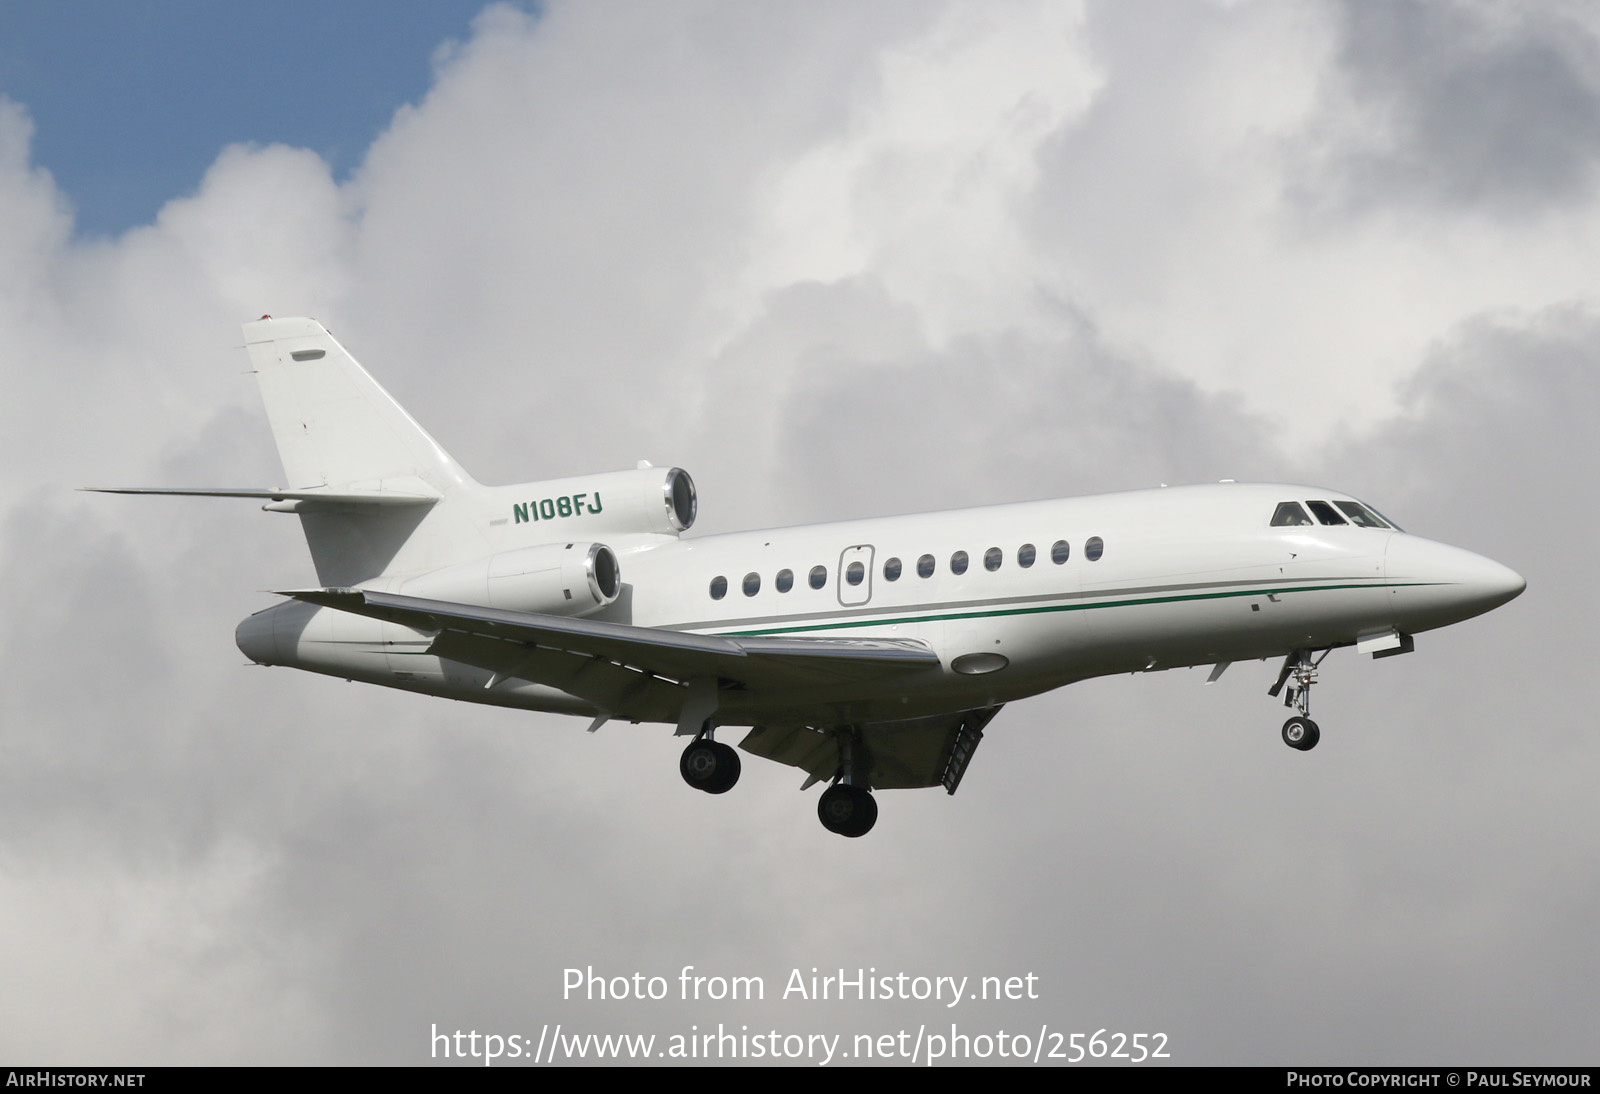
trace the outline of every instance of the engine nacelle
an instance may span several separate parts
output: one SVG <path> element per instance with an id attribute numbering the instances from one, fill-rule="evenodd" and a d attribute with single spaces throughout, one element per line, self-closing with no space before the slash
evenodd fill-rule
<path id="1" fill-rule="evenodd" d="M 680 468 L 644 468 L 495 488 L 510 527 L 551 540 L 644 533 L 675 536 L 693 525 L 697 509 L 696 491 L 691 477 Z"/>
<path id="2" fill-rule="evenodd" d="M 621 590 L 620 570 L 615 554 L 604 544 L 584 542 L 564 543 L 557 542 L 507 551 L 470 562 L 449 566 L 400 581 L 390 590 L 403 595 L 513 610 L 569 616 L 586 615 L 614 602 Z"/>

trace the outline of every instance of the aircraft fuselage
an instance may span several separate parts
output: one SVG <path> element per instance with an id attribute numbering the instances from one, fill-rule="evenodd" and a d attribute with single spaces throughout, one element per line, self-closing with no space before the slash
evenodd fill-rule
<path id="1" fill-rule="evenodd" d="M 1271 526 L 1275 506 L 1286 501 L 1354 501 L 1345 494 L 1302 486 L 1230 483 L 1172 488 L 691 538 L 633 535 L 611 540 L 620 562 L 623 596 L 591 618 L 653 628 L 730 636 L 789 635 L 913 639 L 937 652 L 940 666 L 894 680 L 723 694 L 718 720 L 723 724 L 835 724 L 902 719 L 1004 703 L 1095 676 L 1263 658 L 1350 644 L 1388 632 L 1409 635 L 1478 615 L 1518 594 L 1522 578 L 1492 560 L 1390 528 L 1314 524 Z M 251 659 L 460 699 L 572 714 L 596 714 L 591 704 L 550 687 L 511 679 L 426 653 L 431 635 L 396 624 L 296 602 L 269 609 L 241 623 L 238 644 Z M 496 529 L 538 544 L 565 530 L 549 520 Z M 647 720 L 674 721 L 678 714 L 665 710 Z"/>

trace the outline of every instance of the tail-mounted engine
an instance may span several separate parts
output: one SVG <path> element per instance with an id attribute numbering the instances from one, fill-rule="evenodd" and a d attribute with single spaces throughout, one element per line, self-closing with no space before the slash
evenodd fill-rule
<path id="1" fill-rule="evenodd" d="M 641 533 L 675 535 L 691 527 L 698 509 L 694 484 L 688 473 L 679 468 L 643 468 L 631 470 L 496 488 L 508 510 L 503 510 L 509 525 L 522 534 L 553 539 Z"/>
<path id="2" fill-rule="evenodd" d="M 468 563 L 457 564 L 400 581 L 390 590 L 404 595 L 512 610 L 571 616 L 587 615 L 615 601 L 622 587 L 616 554 L 604 544 L 588 542 L 546 544 L 503 552 Z"/>

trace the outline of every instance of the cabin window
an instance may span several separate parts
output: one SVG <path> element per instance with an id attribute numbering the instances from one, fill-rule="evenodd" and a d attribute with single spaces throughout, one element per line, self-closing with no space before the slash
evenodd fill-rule
<path id="1" fill-rule="evenodd" d="M 846 581 L 852 586 L 858 586 L 863 582 L 865 574 L 865 568 L 863 563 L 856 561 L 850 563 L 846 570 Z"/>
<path id="2" fill-rule="evenodd" d="M 1371 510 L 1357 502 L 1337 500 L 1333 503 L 1350 518 L 1351 522 L 1361 527 L 1374 528 L 1386 528 L 1390 526 Z"/>
<path id="3" fill-rule="evenodd" d="M 997 571 L 1001 566 L 1003 559 L 1003 551 L 997 547 L 992 547 L 985 552 L 984 561 L 985 569 L 991 572 Z"/>
<path id="4" fill-rule="evenodd" d="M 1099 537 L 1092 537 L 1085 542 L 1084 549 L 1086 559 L 1091 562 L 1097 561 L 1102 557 L 1104 545 L 1103 540 Z"/>
<path id="5" fill-rule="evenodd" d="M 776 575 L 775 584 L 777 591 L 781 593 L 786 593 L 791 590 L 793 586 L 794 576 L 793 571 L 789 569 L 783 569 Z"/>
<path id="6" fill-rule="evenodd" d="M 1281 527 L 1311 525 L 1313 523 L 1299 503 L 1294 501 L 1286 501 L 1278 504 L 1271 521 L 1271 527 Z"/>
<path id="7" fill-rule="evenodd" d="M 925 554 L 919 557 L 917 564 L 917 572 L 919 577 L 923 578 L 927 578 L 931 577 L 935 569 L 935 558 L 930 554 Z"/>
<path id="8" fill-rule="evenodd" d="M 1017 562 L 1020 568 L 1029 568 L 1034 564 L 1036 557 L 1036 548 L 1032 543 L 1022 545 L 1018 550 L 1017 555 Z"/>
<path id="9" fill-rule="evenodd" d="M 1058 540 L 1052 545 L 1051 552 L 1051 556 L 1052 562 L 1058 565 L 1066 563 L 1070 555 L 1070 546 L 1068 542 L 1064 540 Z"/>
<path id="10" fill-rule="evenodd" d="M 826 583 L 827 577 L 827 570 L 825 566 L 817 565 L 810 570 L 808 579 L 810 587 L 814 589 L 822 589 Z"/>
<path id="11" fill-rule="evenodd" d="M 726 577 L 718 575 L 712 579 L 709 589 L 710 595 L 713 600 L 720 600 L 724 598 L 727 592 L 728 584 Z"/>
<path id="12" fill-rule="evenodd" d="M 1306 503 L 1312 512 L 1323 525 L 1343 525 L 1347 523 L 1326 501 L 1311 500 Z"/>
<path id="13" fill-rule="evenodd" d="M 893 557 L 886 560 L 883 569 L 883 575 L 886 581 L 895 581 L 901 576 L 902 570 L 902 561 L 897 557 Z"/>
<path id="14" fill-rule="evenodd" d="M 743 580 L 742 587 L 744 594 L 748 597 L 753 597 L 759 592 L 761 581 L 760 574 L 752 572 L 746 575 Z"/>
<path id="15" fill-rule="evenodd" d="M 968 567 L 969 559 L 967 552 L 963 551 L 957 551 L 952 554 L 950 561 L 950 566 L 952 573 L 959 575 L 965 573 Z"/>

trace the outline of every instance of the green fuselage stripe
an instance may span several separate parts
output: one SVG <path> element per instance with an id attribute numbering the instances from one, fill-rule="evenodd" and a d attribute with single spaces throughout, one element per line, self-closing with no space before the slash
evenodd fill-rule
<path id="1" fill-rule="evenodd" d="M 961 620 L 1089 610 L 1244 597 L 1266 597 L 1270 594 L 1259 589 L 1111 600 L 1083 603 L 1058 604 L 1016 608 L 950 612 L 938 614 L 847 621 L 716 632 L 727 637 L 760 636 L 954 620 Z M 1410 587 L 1437 584 L 1433 582 L 1315 585 L 1272 589 L 1271 596 L 1293 593 Z"/>

